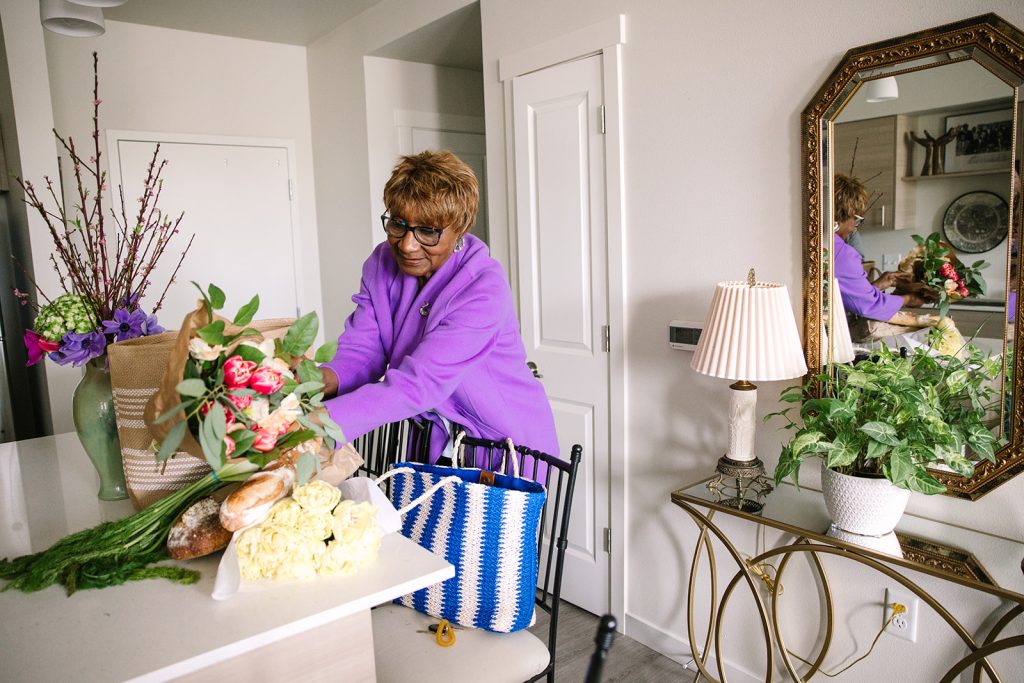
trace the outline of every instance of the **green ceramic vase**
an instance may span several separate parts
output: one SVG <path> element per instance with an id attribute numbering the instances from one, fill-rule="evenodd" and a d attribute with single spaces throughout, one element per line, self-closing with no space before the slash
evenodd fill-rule
<path id="1" fill-rule="evenodd" d="M 99 500 L 121 500 L 128 497 L 116 424 L 110 377 L 105 368 L 106 358 L 102 357 L 88 362 L 84 377 L 75 389 L 72 402 L 74 422 L 79 439 L 100 477 Z"/>

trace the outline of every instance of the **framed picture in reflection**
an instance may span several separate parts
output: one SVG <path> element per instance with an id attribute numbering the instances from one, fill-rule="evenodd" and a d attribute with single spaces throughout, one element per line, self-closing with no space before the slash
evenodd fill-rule
<path id="1" fill-rule="evenodd" d="M 945 131 L 959 127 L 960 131 L 955 139 L 945 147 L 944 169 L 946 173 L 973 171 L 981 171 L 1009 169 L 1011 159 L 1013 132 L 1013 109 L 1001 110 L 947 116 L 945 122 Z"/>

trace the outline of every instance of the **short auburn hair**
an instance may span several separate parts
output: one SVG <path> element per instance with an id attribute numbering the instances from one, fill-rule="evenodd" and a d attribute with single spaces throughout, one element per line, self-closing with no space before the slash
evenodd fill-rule
<path id="1" fill-rule="evenodd" d="M 468 231 L 475 221 L 479 200 L 478 180 L 472 170 L 450 150 L 428 151 L 401 157 L 384 189 L 383 200 L 389 213 L 404 218 L 411 215 L 432 227 L 456 229 L 460 235 Z"/>
<path id="2" fill-rule="evenodd" d="M 835 222 L 841 222 L 858 215 L 862 215 L 866 212 L 869 201 L 869 194 L 864 184 L 857 179 L 843 174 L 836 174 L 834 180 L 834 202 L 833 213 Z"/>

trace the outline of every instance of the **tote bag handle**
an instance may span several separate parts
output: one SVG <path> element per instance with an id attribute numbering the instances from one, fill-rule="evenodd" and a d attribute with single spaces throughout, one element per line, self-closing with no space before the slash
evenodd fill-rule
<path id="1" fill-rule="evenodd" d="M 453 483 L 459 483 L 463 481 L 459 476 L 447 476 L 442 479 L 430 487 L 421 495 L 412 501 L 407 505 L 397 510 L 397 513 L 402 516 L 428 499 L 438 490 L 446 485 Z M 378 477 L 374 483 L 379 487 L 383 482 L 399 473 L 413 474 L 412 470 L 408 468 L 394 468 Z"/>
<path id="2" fill-rule="evenodd" d="M 505 461 L 506 457 L 511 457 L 512 467 L 512 476 L 515 478 L 520 478 L 518 460 L 515 456 L 516 452 L 513 440 L 509 437 L 505 439 L 508 451 L 502 453 L 502 458 L 500 470 L 505 471 Z M 463 467 L 462 460 L 462 454 L 460 450 L 462 440 L 466 433 L 463 429 L 457 435 L 453 444 L 453 457 L 452 455 L 453 465 L 457 468 Z"/>

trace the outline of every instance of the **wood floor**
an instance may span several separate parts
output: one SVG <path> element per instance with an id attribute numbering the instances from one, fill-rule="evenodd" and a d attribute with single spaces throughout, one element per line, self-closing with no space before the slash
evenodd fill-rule
<path id="1" fill-rule="evenodd" d="M 687 670 L 680 664 L 621 634 L 617 634 L 604 666 L 602 683 L 661 683 L 666 682 L 691 683 L 696 680 L 694 673 Z M 583 683 L 591 657 L 595 648 L 594 640 L 599 618 L 568 603 L 562 602 L 560 609 L 556 657 L 555 680 L 559 683 Z M 548 614 L 542 610 L 537 610 L 537 623 L 529 630 L 546 641 L 548 630 Z"/>

